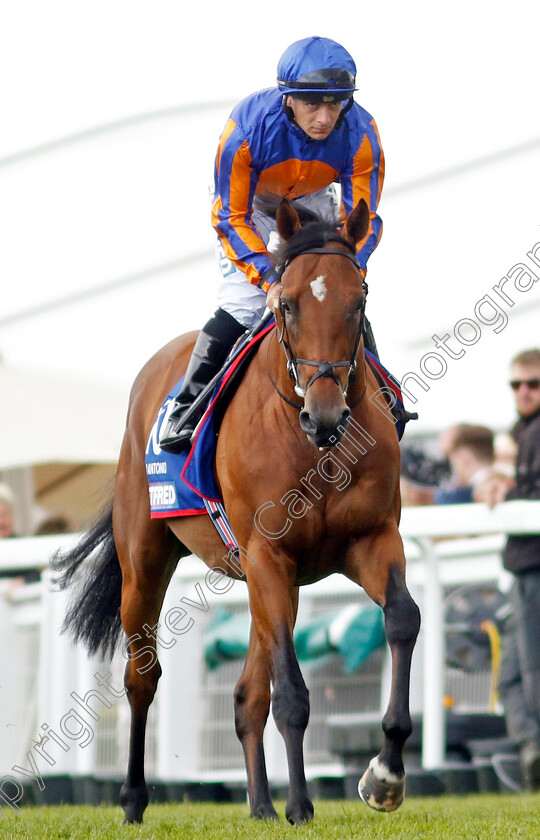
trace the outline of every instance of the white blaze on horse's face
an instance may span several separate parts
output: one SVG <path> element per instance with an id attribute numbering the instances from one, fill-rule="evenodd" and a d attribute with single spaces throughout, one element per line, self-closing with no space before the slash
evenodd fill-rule
<path id="1" fill-rule="evenodd" d="M 322 275 L 317 277 L 314 281 L 311 281 L 310 285 L 314 296 L 318 301 L 322 303 L 325 299 L 327 291 L 325 283 L 325 277 L 326 276 Z"/>

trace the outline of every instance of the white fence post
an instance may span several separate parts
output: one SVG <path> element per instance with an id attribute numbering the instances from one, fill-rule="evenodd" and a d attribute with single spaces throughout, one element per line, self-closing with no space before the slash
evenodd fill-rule
<path id="1" fill-rule="evenodd" d="M 187 614 L 186 620 L 181 620 L 181 597 L 193 595 L 189 583 L 179 575 L 175 573 L 168 588 L 160 619 L 162 625 L 161 634 L 170 648 L 159 646 L 159 656 L 163 671 L 156 699 L 159 709 L 157 721 L 157 776 L 170 781 L 178 781 L 196 778 L 199 772 L 198 764 L 201 712 L 200 689 L 203 664 L 201 651 L 203 614 L 195 612 L 195 618 Z M 189 619 L 193 620 L 193 624 L 185 635 L 174 635 L 166 626 L 166 615 L 180 627 L 189 627 Z M 168 612 L 177 608 L 177 614 Z"/>
<path id="2" fill-rule="evenodd" d="M 49 726 L 67 746 L 66 750 L 50 739 L 48 745 L 53 765 L 49 767 L 47 763 L 39 759 L 38 764 L 44 773 L 54 774 L 77 773 L 77 743 L 63 734 L 61 726 L 70 726 L 71 721 L 66 718 L 74 704 L 69 692 L 77 690 L 78 663 L 81 653 L 69 639 L 60 632 L 68 601 L 68 593 L 52 591 L 50 572 L 44 572 L 43 579 L 42 607 L 40 629 L 40 647 L 39 660 L 35 665 L 39 667 L 38 700 L 35 739 L 45 736 Z"/>
<path id="3" fill-rule="evenodd" d="M 444 670 L 445 656 L 443 603 L 442 590 L 439 572 L 439 562 L 431 539 L 421 538 L 415 541 L 422 551 L 425 572 L 422 614 L 423 640 L 423 717 L 422 762 L 424 769 L 433 769 L 439 767 L 444 763 L 445 753 L 445 727 L 443 702 L 444 686 Z"/>

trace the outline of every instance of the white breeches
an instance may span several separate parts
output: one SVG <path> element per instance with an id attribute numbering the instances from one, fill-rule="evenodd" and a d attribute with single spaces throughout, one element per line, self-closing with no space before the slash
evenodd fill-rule
<path id="1" fill-rule="evenodd" d="M 225 256 L 222 245 L 218 239 L 217 245 L 218 269 L 218 306 L 227 312 L 248 329 L 252 328 L 263 315 L 266 305 L 266 293 L 248 281 L 244 273 L 240 270 Z M 335 185 L 333 184 L 325 189 L 292 201 L 293 206 L 296 202 L 322 215 L 326 219 L 339 218 L 339 201 Z M 261 237 L 270 252 L 275 252 L 279 246 L 279 237 L 276 231 L 276 221 L 255 209 L 253 213 L 253 221 Z"/>

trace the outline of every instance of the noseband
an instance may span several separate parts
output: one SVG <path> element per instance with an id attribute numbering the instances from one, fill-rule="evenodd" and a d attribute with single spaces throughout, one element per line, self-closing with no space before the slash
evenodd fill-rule
<path id="1" fill-rule="evenodd" d="M 279 334 L 278 339 L 284 350 L 287 360 L 287 368 L 289 375 L 295 384 L 294 391 L 300 397 L 304 399 L 309 388 L 320 378 L 331 378 L 341 389 L 341 384 L 335 372 L 335 368 L 342 367 L 348 367 L 347 383 L 343 393 L 346 398 L 349 386 L 356 376 L 356 357 L 361 340 L 366 298 L 368 290 L 367 283 L 363 279 L 362 286 L 364 297 L 360 312 L 360 320 L 358 330 L 351 355 L 348 360 L 335 362 L 304 359 L 296 357 L 289 343 L 285 308 L 283 303 L 280 299 L 279 305 L 282 321 L 282 328 Z M 335 248 L 328 248 L 320 247 L 303 251 L 295 256 L 301 256 L 308 254 L 338 255 L 349 259 L 360 272 L 361 268 L 354 254 Z M 298 370 L 298 365 L 308 365 L 317 369 L 304 388 L 299 385 Z M 279 392 L 282 397 L 290 404 L 301 409 L 303 406 L 292 401 Z M 279 274 L 282 275 L 292 260 L 290 260 L 281 267 Z"/>

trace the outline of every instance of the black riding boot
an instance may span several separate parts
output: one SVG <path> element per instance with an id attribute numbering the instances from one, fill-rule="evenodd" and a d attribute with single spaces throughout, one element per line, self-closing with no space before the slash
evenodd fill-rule
<path id="1" fill-rule="evenodd" d="M 181 389 L 175 399 L 176 404 L 160 434 L 160 447 L 167 452 L 177 452 L 188 450 L 191 445 L 191 437 L 197 424 L 203 415 L 206 406 L 205 402 L 185 418 L 186 414 L 197 397 L 222 367 L 232 346 L 245 329 L 237 320 L 222 309 L 218 309 L 214 315 L 203 328 L 198 336 L 189 362 Z"/>
<path id="2" fill-rule="evenodd" d="M 371 325 L 367 318 L 364 315 L 363 335 L 364 343 L 364 347 L 378 358 L 379 356 L 373 332 Z"/>

